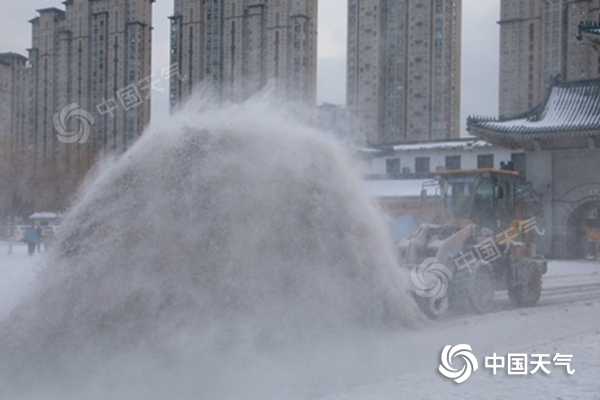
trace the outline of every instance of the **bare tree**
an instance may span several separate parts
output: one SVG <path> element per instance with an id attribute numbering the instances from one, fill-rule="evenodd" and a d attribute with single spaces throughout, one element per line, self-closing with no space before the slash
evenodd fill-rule
<path id="1" fill-rule="evenodd" d="M 34 155 L 26 149 L 12 146 L 9 140 L 0 138 L 0 216 L 3 221 L 9 220 L 9 237 L 14 237 L 15 219 L 19 217 L 24 219 L 36 211 L 44 211 L 63 212 L 69 207 L 81 184 L 94 162 L 94 154 L 85 146 L 68 148 L 62 158 L 50 157 L 44 160 L 34 160 Z M 9 255 L 12 251 L 12 242 L 9 246 Z"/>
<path id="2" fill-rule="evenodd" d="M 13 146 L 7 137 L 0 140 L 0 213 L 4 220 L 8 219 L 10 225 L 9 234 L 11 241 L 9 245 L 9 255 L 12 251 L 12 239 L 14 235 L 15 221 L 16 217 L 27 215 L 32 209 L 30 186 L 32 179 L 31 165 L 28 161 L 27 156 L 27 150 L 23 148 Z"/>

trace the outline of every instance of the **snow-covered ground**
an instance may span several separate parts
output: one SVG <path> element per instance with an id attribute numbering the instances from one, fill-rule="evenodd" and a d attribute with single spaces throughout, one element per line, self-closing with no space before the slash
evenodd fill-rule
<path id="1" fill-rule="evenodd" d="M 8 243 L 4 242 L 0 242 L 0 319 L 5 317 L 18 303 L 21 298 L 29 291 L 33 289 L 35 272 L 44 253 L 36 253 L 30 257 L 27 253 L 27 246 L 22 243 L 13 243 L 12 254 L 8 255 Z"/>
<path id="2" fill-rule="evenodd" d="M 365 338 L 361 349 L 346 349 L 341 342 L 339 348 L 323 352 L 314 358 L 323 361 L 311 371 L 299 371 L 295 383 L 308 398 L 328 400 L 359 399 L 379 400 L 464 398 L 469 399 L 600 399 L 600 261 L 551 261 L 544 282 L 544 291 L 538 307 L 523 309 L 513 309 L 505 293 L 497 293 L 494 311 L 486 315 L 450 316 L 430 323 L 413 331 L 372 334 Z M 0 243 L 0 318 L 4 318 L 17 303 L 33 289 L 36 270 L 44 254 L 27 255 L 25 245 L 15 245 L 12 255 L 8 255 L 6 243 Z M 573 355 L 571 366 L 576 372 L 572 375 L 567 374 L 564 366 L 548 365 L 549 375 L 539 372 L 526 376 L 506 375 L 506 368 L 493 375 L 490 369 L 485 368 L 485 357 L 494 353 L 502 357 L 510 353 L 549 354 L 553 357 L 556 353 Z M 445 345 L 464 344 L 471 346 L 480 366 L 465 383 L 457 384 L 439 374 L 440 354 Z M 455 358 L 453 366 L 462 368 L 461 358 Z M 260 371 L 277 378 L 279 371 Z"/>
<path id="3" fill-rule="evenodd" d="M 505 292 L 497 292 L 494 311 L 486 315 L 454 316 L 435 321 L 415 332 L 401 334 L 394 338 L 384 338 L 378 345 L 379 355 L 371 360 L 373 367 L 379 369 L 378 376 L 370 376 L 362 381 L 346 382 L 347 387 L 319 398 L 330 400 L 354 399 L 393 400 L 401 398 L 420 399 L 444 399 L 451 398 L 476 399 L 600 399 L 600 261 L 550 261 L 548 274 L 544 277 L 544 291 L 538 307 L 514 310 Z M 548 354 L 554 357 L 556 353 L 573 355 L 571 366 L 576 372 L 569 376 L 565 366 L 549 365 L 550 375 L 538 372 L 525 376 L 507 375 L 505 367 L 494 376 L 491 369 L 485 367 L 485 358 L 494 354 L 506 357 L 509 353 Z M 442 376 L 438 371 L 442 349 L 447 345 L 464 344 L 471 346 L 480 366 L 465 383 L 458 384 Z M 464 365 L 459 358 L 453 366 L 460 369 Z"/>

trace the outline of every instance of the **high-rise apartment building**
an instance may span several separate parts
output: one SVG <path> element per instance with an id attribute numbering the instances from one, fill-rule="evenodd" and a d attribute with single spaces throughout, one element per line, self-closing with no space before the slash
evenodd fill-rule
<path id="1" fill-rule="evenodd" d="M 596 78 L 600 76 L 600 65 L 597 53 L 588 45 L 577 40 L 579 23 L 583 21 L 598 21 L 600 17 L 600 0 L 501 0 L 500 36 L 500 83 L 499 114 L 505 116 L 509 116 L 524 112 L 538 105 L 548 93 L 553 79 L 565 81 Z"/>
<path id="2" fill-rule="evenodd" d="M 276 93 L 286 99 L 315 106 L 316 98 L 317 29 L 318 0 L 175 0 L 174 13 L 171 18 L 171 66 L 177 65 L 180 74 L 171 78 L 170 93 L 171 105 L 174 106 L 186 98 L 200 84 L 211 86 L 222 101 L 242 101 L 271 83 Z"/>
<path id="3" fill-rule="evenodd" d="M 356 123 L 356 127 L 371 144 L 380 144 L 425 141 L 460 137 L 460 70 L 461 48 L 461 0 L 348 0 L 347 106 Z"/>
<path id="4" fill-rule="evenodd" d="M 2 53 L 0 56 L 0 145 L 5 146 L 9 146 L 11 152 L 18 149 L 23 150 L 27 149 L 28 139 L 28 101 L 27 58 L 19 54 L 13 53 Z"/>
<path id="5" fill-rule="evenodd" d="M 49 8 L 38 10 L 39 16 L 31 20 L 32 28 L 32 45 L 29 50 L 31 111 L 30 126 L 30 148 L 41 159 L 58 158 L 74 149 L 85 148 L 94 152 L 102 150 L 125 150 L 134 142 L 149 122 L 150 116 L 150 97 L 152 10 L 153 0 L 68 0 L 63 2 L 65 9 Z M 53 115 L 76 102 L 81 109 L 90 113 L 93 118 L 89 140 L 84 144 L 65 144 L 58 140 L 59 135 L 53 122 Z M 74 117 L 65 121 L 69 129 L 76 132 L 83 120 Z"/>

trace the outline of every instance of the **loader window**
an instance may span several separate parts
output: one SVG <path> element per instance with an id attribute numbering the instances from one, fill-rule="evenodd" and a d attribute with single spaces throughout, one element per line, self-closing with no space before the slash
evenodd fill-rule
<path id="1" fill-rule="evenodd" d="M 476 185 L 477 183 L 475 177 L 453 177 L 447 180 L 449 186 L 447 194 L 451 201 L 449 205 L 454 218 L 463 219 L 469 218 L 472 203 L 476 189 Z"/>
<path id="2" fill-rule="evenodd" d="M 470 215 L 473 222 L 480 226 L 485 227 L 493 226 L 495 218 L 494 213 L 494 209 L 495 185 L 491 177 L 482 177 L 477 184 L 477 189 L 473 201 Z"/>
<path id="3" fill-rule="evenodd" d="M 515 213 L 515 193 L 514 182 L 512 179 L 500 178 L 498 181 L 498 186 L 502 187 L 505 195 L 502 199 L 498 199 L 498 215 L 500 222 L 500 229 L 506 229 L 514 217 Z"/>
<path id="4" fill-rule="evenodd" d="M 447 178 L 448 186 L 445 190 L 446 206 L 454 218 L 470 220 L 481 227 L 487 227 L 495 230 L 499 227 L 498 220 L 503 227 L 507 227 L 515 214 L 515 183 L 513 179 L 501 176 L 459 176 Z"/>
<path id="5" fill-rule="evenodd" d="M 474 191 L 474 184 L 460 183 L 452 185 L 451 191 L 452 189 L 451 197 L 452 201 L 451 208 L 453 212 L 453 217 L 460 219 L 468 218 L 472 199 L 472 195 Z"/>

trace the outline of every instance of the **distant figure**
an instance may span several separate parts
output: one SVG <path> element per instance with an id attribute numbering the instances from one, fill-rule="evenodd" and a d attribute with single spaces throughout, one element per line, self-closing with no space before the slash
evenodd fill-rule
<path id="1" fill-rule="evenodd" d="M 48 251 L 49 246 L 51 245 L 54 237 L 55 233 L 54 229 L 48 229 L 43 236 L 43 243 L 45 251 Z"/>
<path id="2" fill-rule="evenodd" d="M 28 253 L 29 255 L 33 255 L 39 240 L 39 236 L 37 231 L 34 226 L 32 226 L 27 230 L 26 235 L 26 239 L 28 246 Z"/>
<path id="3" fill-rule="evenodd" d="M 42 241 L 43 237 L 42 233 L 42 229 L 39 225 L 36 229 L 37 235 L 38 235 L 37 246 L 37 252 L 40 253 L 41 253 Z"/>

